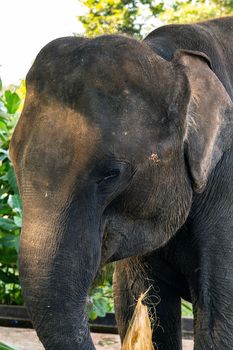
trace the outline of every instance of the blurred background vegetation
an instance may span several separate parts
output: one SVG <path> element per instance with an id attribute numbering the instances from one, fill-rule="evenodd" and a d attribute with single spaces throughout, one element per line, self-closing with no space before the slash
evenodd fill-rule
<path id="1" fill-rule="evenodd" d="M 233 0 L 179 0 L 177 1 L 171 0 L 89 0 L 80 0 L 87 9 L 85 16 L 77 16 L 78 20 L 82 22 L 85 30 L 86 35 L 91 36 L 107 33 L 113 33 L 118 32 L 136 36 L 140 38 L 158 25 L 158 23 L 164 24 L 173 23 L 190 23 L 218 17 L 227 16 L 233 14 Z"/>
<path id="2" fill-rule="evenodd" d="M 188 23 L 233 14 L 233 0 L 182 0 L 178 1 L 134 0 L 79 0 L 86 8 L 85 14 L 76 18 L 83 24 L 85 35 L 92 36 L 107 33 L 121 33 L 141 38 L 154 28 L 166 23 Z M 13 130 L 22 108 L 26 91 L 24 81 L 18 86 L 3 87 L 0 79 L 0 304 L 24 304 L 18 278 L 17 259 L 20 231 L 22 223 L 22 211 L 20 198 L 11 162 L 9 156 L 9 144 Z M 91 290 L 87 308 L 90 318 L 94 319 L 98 316 L 105 316 L 106 312 L 113 312 L 112 289 L 112 265 L 104 268 Z M 183 303 L 183 315 L 191 315 L 190 305 Z"/>

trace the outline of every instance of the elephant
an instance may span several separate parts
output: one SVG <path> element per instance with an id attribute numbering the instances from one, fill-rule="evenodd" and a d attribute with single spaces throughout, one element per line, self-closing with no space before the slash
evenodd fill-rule
<path id="1" fill-rule="evenodd" d="M 79 37 L 63 37 L 50 42 L 39 52 L 26 78 L 27 93 L 23 110 L 11 140 L 10 152 L 23 202 L 23 224 L 20 242 L 19 265 L 20 279 L 28 312 L 39 337 L 47 350 L 95 350 L 90 334 L 85 308 L 88 291 L 101 267 L 115 261 L 114 292 L 116 318 L 122 342 L 131 319 L 135 302 L 141 293 L 149 289 L 145 303 L 154 314 L 153 329 L 154 348 L 161 350 L 182 350 L 181 333 L 181 298 L 192 302 L 194 315 L 194 350 L 212 349 L 221 350 L 233 350 L 233 151 L 232 144 L 233 122 L 233 16 L 193 24 L 166 25 L 155 29 L 142 41 L 120 34 L 103 35 L 91 38 Z"/>

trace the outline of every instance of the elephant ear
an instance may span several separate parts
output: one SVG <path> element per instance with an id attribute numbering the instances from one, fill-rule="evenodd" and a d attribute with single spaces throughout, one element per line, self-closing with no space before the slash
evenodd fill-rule
<path id="1" fill-rule="evenodd" d="M 193 183 L 193 189 L 197 192 L 203 192 L 211 172 L 221 158 L 223 153 L 229 145 L 231 139 L 229 130 L 232 123 L 230 116 L 233 116 L 233 107 L 232 102 L 226 90 L 211 68 L 212 65 L 210 59 L 204 53 L 195 51 L 177 50 L 173 59 L 179 66 L 182 65 L 190 86 L 190 97 L 187 109 L 184 140 L 185 146 L 185 154 Z"/>

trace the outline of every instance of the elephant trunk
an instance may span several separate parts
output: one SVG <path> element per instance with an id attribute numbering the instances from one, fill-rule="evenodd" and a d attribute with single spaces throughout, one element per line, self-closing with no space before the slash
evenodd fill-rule
<path id="1" fill-rule="evenodd" d="M 38 210 L 35 216 L 30 210 L 25 210 L 23 230 L 21 237 L 19 266 L 20 278 L 25 300 L 31 319 L 39 337 L 46 349 L 53 350 L 90 350 L 95 348 L 91 339 L 85 307 L 88 290 L 96 275 L 99 267 L 101 255 L 101 240 L 97 228 L 97 219 L 85 220 L 84 215 L 75 213 L 75 225 L 72 219 L 72 215 L 63 215 L 62 224 L 59 218 L 51 220 L 52 214 L 40 216 Z M 84 225 L 84 221 L 88 221 L 90 226 Z M 70 216 L 66 220 L 65 216 Z M 77 224 L 77 216 L 79 219 Z"/>

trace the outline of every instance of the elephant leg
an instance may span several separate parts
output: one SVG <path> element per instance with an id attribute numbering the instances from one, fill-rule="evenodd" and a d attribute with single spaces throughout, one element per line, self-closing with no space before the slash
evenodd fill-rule
<path id="1" fill-rule="evenodd" d="M 230 243 L 228 255 L 225 248 L 225 254 L 222 255 L 218 247 L 203 258 L 204 260 L 197 272 L 197 277 L 192 287 L 192 294 L 194 313 L 194 321 L 195 335 L 194 339 L 195 343 L 194 349 L 197 350 L 209 349 L 218 350 L 233 350 L 233 271 L 232 267 L 233 265 L 232 248 Z"/>
<path id="2" fill-rule="evenodd" d="M 114 295 L 116 318 L 121 341 L 123 341 L 131 319 L 136 301 L 140 295 L 150 287 L 148 294 L 146 298 L 146 302 L 150 309 L 150 313 L 153 317 L 152 326 L 153 324 L 153 341 L 155 349 L 164 350 L 182 350 L 181 321 L 181 301 L 180 296 L 175 293 L 171 286 L 155 276 L 147 262 L 142 263 L 138 258 L 130 258 L 116 263 L 114 277 Z"/>
<path id="3" fill-rule="evenodd" d="M 170 289 L 168 285 L 163 282 L 162 280 L 156 279 L 155 282 L 158 287 L 160 291 L 159 294 L 161 299 L 156 308 L 157 318 L 157 325 L 153 333 L 153 340 L 158 346 L 159 350 L 182 350 L 181 313 L 181 300 L 180 296 L 176 294 Z"/>

